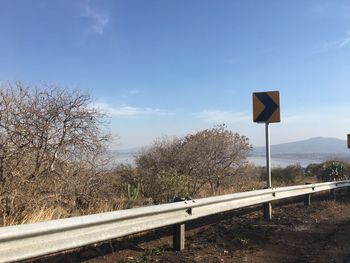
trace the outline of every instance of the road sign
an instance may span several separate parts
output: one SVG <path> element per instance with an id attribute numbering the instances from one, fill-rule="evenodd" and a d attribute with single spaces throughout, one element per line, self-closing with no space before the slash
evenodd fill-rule
<path id="1" fill-rule="evenodd" d="M 254 122 L 263 123 L 269 123 L 280 122 L 280 108 L 279 91 L 271 91 L 267 92 L 259 92 L 253 93 L 253 120 Z"/>
<path id="2" fill-rule="evenodd" d="M 270 141 L 270 129 L 269 124 L 271 123 L 280 122 L 280 100 L 279 91 L 271 91 L 267 92 L 259 92 L 253 93 L 253 121 L 259 123 L 265 123 L 266 147 L 266 158 L 267 180 L 267 187 L 272 189 L 271 172 L 271 164 Z M 265 207 L 264 212 L 265 219 L 270 220 L 271 218 L 271 203 L 268 203 L 263 206 Z"/>
<path id="3" fill-rule="evenodd" d="M 348 134 L 347 137 L 348 148 L 350 148 L 350 134 Z"/>

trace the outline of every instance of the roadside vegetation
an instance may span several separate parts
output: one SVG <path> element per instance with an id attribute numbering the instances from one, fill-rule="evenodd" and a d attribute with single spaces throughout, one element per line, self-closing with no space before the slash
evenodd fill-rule
<path id="1" fill-rule="evenodd" d="M 101 206 L 101 201 L 113 198 L 111 194 L 112 189 L 106 181 L 103 168 L 107 162 L 106 147 L 110 137 L 103 127 L 105 123 L 103 115 L 91 107 L 91 99 L 89 95 L 76 90 L 71 91 L 67 89 L 46 85 L 39 87 L 28 87 L 19 81 L 15 83 L 1 86 L 0 93 L 0 209 L 2 217 L 2 225 L 6 225 L 21 222 L 37 221 L 37 217 L 44 218 L 56 218 L 69 215 L 80 214 L 82 210 L 92 211 Z"/>
<path id="2" fill-rule="evenodd" d="M 112 166 L 112 159 L 107 153 L 107 146 L 111 138 L 109 133 L 105 115 L 93 108 L 92 97 L 78 90 L 71 90 L 49 85 L 42 85 L 38 87 L 29 87 L 20 82 L 0 86 L 0 226 L 35 222 L 161 203 L 171 202 L 175 196 L 193 198 L 259 189 L 266 187 L 266 173 L 264 167 L 258 167 L 248 164 L 247 157 L 252 148 L 248 138 L 230 130 L 223 124 L 181 137 L 165 137 L 156 139 L 153 144 L 136 157 L 135 166 L 124 164 Z M 305 168 L 298 165 L 291 165 L 284 168 L 273 168 L 272 173 L 272 186 L 279 186 L 348 179 L 350 175 L 350 164 L 343 161 L 328 161 L 321 164 L 313 164 Z"/>

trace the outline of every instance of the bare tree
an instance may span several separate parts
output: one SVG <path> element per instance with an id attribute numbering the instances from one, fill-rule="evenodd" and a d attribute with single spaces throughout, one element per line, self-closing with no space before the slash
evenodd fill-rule
<path id="1" fill-rule="evenodd" d="M 180 160 L 182 145 L 181 140 L 175 137 L 163 137 L 165 138 L 156 139 L 152 147 L 146 150 L 136 158 L 137 172 L 137 179 L 143 193 L 145 197 L 150 197 L 157 202 L 165 202 L 170 200 L 164 200 L 162 196 L 168 196 L 175 195 L 176 190 L 172 185 L 183 182 L 183 174 L 179 170 L 181 158 Z M 167 194 L 162 193 L 160 192 L 168 190 Z"/>
<path id="2" fill-rule="evenodd" d="M 247 162 L 246 158 L 251 148 L 248 138 L 228 130 L 225 125 L 219 125 L 211 129 L 206 129 L 195 134 L 186 136 L 183 140 L 183 151 L 182 158 L 183 172 L 192 177 L 192 192 L 196 193 L 201 187 L 207 183 L 210 185 L 213 195 L 215 195 L 218 189 L 222 184 L 225 178 L 234 176 L 238 173 L 246 166 Z"/>
<path id="3" fill-rule="evenodd" d="M 111 136 L 103 129 L 104 121 L 104 116 L 91 106 L 91 97 L 77 90 L 71 91 L 67 89 L 48 85 L 43 85 L 39 87 L 29 87 L 20 82 L 0 86 L 0 202 L 16 196 L 28 194 L 29 189 L 38 195 L 45 191 L 51 192 L 50 188 L 60 185 L 60 189 L 67 191 L 68 187 L 77 189 L 79 186 L 81 192 L 96 179 L 98 171 L 97 167 L 106 148 L 106 143 Z"/>
<path id="4" fill-rule="evenodd" d="M 191 196 L 197 194 L 205 185 L 209 185 L 213 194 L 215 194 L 226 178 L 236 175 L 246 166 L 247 162 L 246 158 L 251 148 L 248 138 L 232 132 L 224 125 L 220 125 L 211 129 L 207 129 L 194 134 L 190 134 L 182 138 L 177 138 L 157 140 L 152 147 L 145 151 L 135 160 L 139 171 L 139 177 L 142 181 L 144 186 L 145 195 L 147 195 L 147 190 L 156 187 L 155 180 L 157 174 L 172 171 L 171 174 L 177 178 L 183 178 L 185 175 L 188 179 L 190 192 Z"/>

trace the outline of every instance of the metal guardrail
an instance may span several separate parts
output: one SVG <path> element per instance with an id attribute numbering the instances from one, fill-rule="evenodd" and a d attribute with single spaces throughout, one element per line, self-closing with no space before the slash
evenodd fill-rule
<path id="1" fill-rule="evenodd" d="M 32 258 L 75 248 L 132 234 L 165 226 L 174 225 L 202 217 L 222 212 L 292 197 L 311 194 L 317 192 L 350 186 L 350 180 L 344 181 L 322 183 L 258 190 L 199 199 L 132 209 L 90 215 L 22 225 L 18 225 L 0 228 L 0 262 L 10 262 Z"/>

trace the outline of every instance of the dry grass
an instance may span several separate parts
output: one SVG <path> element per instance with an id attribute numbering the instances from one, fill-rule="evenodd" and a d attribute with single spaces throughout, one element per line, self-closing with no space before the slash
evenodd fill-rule
<path id="1" fill-rule="evenodd" d="M 23 214 L 19 214 L 12 216 L 6 216 L 6 214 L 2 214 L 2 222 L 1 226 L 7 226 L 21 224 L 26 224 L 38 222 L 47 221 L 63 218 L 69 216 L 68 211 L 64 209 L 61 207 L 45 207 L 31 211 L 26 212 L 28 213 Z"/>
<path id="2" fill-rule="evenodd" d="M 48 221 L 67 217 L 69 216 L 68 211 L 64 209 L 61 207 L 50 207 L 46 208 L 44 207 L 42 208 L 32 212 L 25 215 L 20 223 L 22 224 L 26 224 L 38 222 Z"/>
<path id="3" fill-rule="evenodd" d="M 45 195 L 41 196 L 36 194 L 32 194 L 28 191 L 22 196 L 18 196 L 13 195 L 13 200 L 19 200 L 21 205 L 11 205 L 12 210 L 7 210 L 0 206 L 0 227 L 20 224 L 24 224 L 47 221 L 64 218 L 85 215 L 107 212 L 143 206 L 152 204 L 152 199 L 148 199 L 141 197 L 134 201 L 128 200 L 123 193 L 118 193 L 114 192 L 115 186 L 108 190 L 108 184 L 101 187 L 105 191 L 102 195 L 88 196 L 84 196 L 84 203 L 79 205 L 72 196 L 67 196 L 56 194 Z M 266 187 L 266 183 L 262 174 L 266 172 L 261 168 L 257 167 L 250 167 L 243 173 L 226 179 L 228 180 L 224 182 L 216 195 L 220 195 L 262 189 Z M 294 182 L 277 180 L 273 180 L 273 186 L 276 187 L 289 185 L 293 185 L 318 182 L 316 177 L 308 177 L 302 176 L 297 178 Z M 212 195 L 209 185 L 206 185 L 195 198 L 200 198 L 207 197 Z M 113 186 L 120 184 L 122 182 L 113 182 Z"/>
<path id="4" fill-rule="evenodd" d="M 7 217 L 6 213 L 2 213 L 2 217 L 0 219 L 0 227 L 5 226 L 17 225 L 22 224 L 27 224 L 65 218 L 76 216 L 86 215 L 106 212 L 119 210 L 142 206 L 143 204 L 143 200 L 130 201 L 125 198 L 118 198 L 113 200 L 101 200 L 92 204 L 86 208 L 82 209 L 77 209 L 69 210 L 60 206 L 55 207 L 53 206 L 49 207 L 45 207 L 22 211 L 24 212 L 13 214 Z"/>

